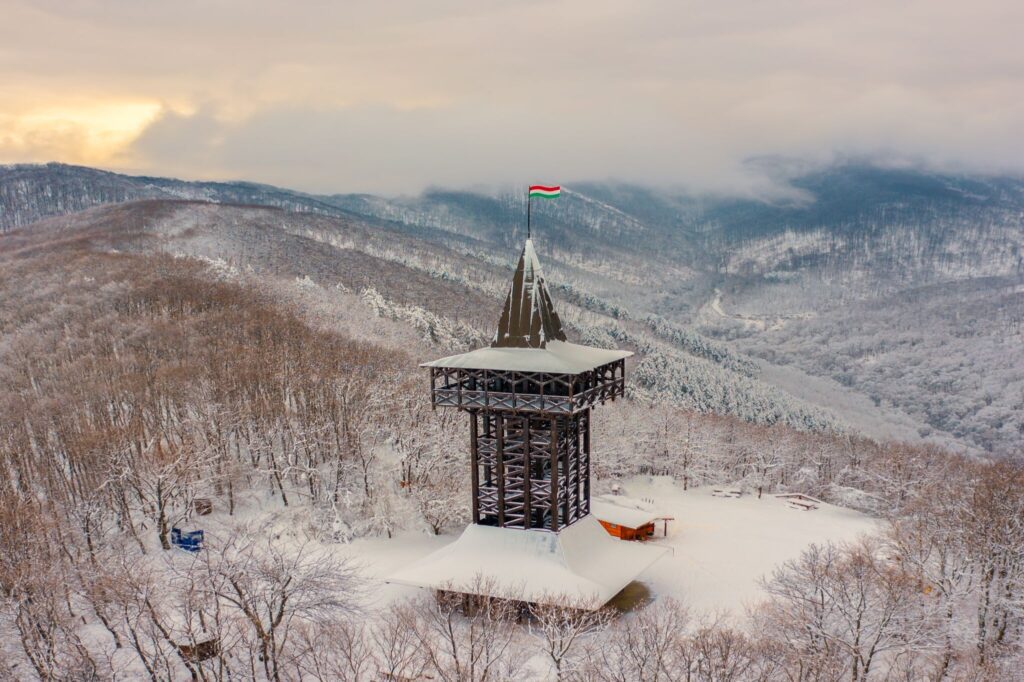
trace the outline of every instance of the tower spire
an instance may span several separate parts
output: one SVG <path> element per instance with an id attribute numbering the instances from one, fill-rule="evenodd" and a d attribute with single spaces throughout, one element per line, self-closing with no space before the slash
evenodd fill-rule
<path id="1" fill-rule="evenodd" d="M 567 339 L 546 287 L 541 267 L 532 243 L 532 239 L 528 238 L 525 244 L 516 269 L 510 289 L 503 307 L 497 330 L 491 347 L 543 348 L 552 340 L 566 341 Z"/>

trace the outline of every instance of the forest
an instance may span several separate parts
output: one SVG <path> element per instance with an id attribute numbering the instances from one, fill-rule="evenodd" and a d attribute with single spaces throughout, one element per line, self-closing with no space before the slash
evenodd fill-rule
<path id="1" fill-rule="evenodd" d="M 573 184 L 559 201 L 536 206 L 537 238 L 550 284 L 577 336 L 608 341 L 608 333 L 634 348 L 651 350 L 650 361 L 684 381 L 700 381 L 704 391 L 649 380 L 640 388 L 682 407 L 732 415 L 762 423 L 781 421 L 800 428 L 843 427 L 879 437 L 931 442 L 959 451 L 1013 456 L 1020 445 L 1024 399 L 1020 369 L 1024 313 L 1023 184 L 1013 176 L 963 175 L 849 162 L 803 171 L 787 179 L 787 191 L 773 200 L 708 196 L 661 188 L 590 182 Z M 277 277 L 292 276 L 380 296 L 382 306 L 421 327 L 460 335 L 464 344 L 489 335 L 493 307 L 504 291 L 511 255 L 523 240 L 524 197 L 508 186 L 459 191 L 434 188 L 412 197 L 337 194 L 315 195 L 246 182 L 189 182 L 170 178 L 136 177 L 61 164 L 0 166 L 0 231 L 23 225 L 28 232 L 118 228 L 108 247 L 199 257 Z M 816 390 L 804 390 L 804 376 L 813 378 Z"/>
<path id="2" fill-rule="evenodd" d="M 38 238 L 14 231 L 0 240 L 0 647 L 0 677 L 51 680 L 165 679 L 708 680 L 1012 680 L 1024 672 L 1024 473 L 1020 459 L 959 455 L 933 445 L 875 441 L 839 428 L 797 429 L 781 420 L 760 423 L 660 401 L 635 384 L 632 398 L 606 406 L 595 421 L 595 486 L 599 491 L 628 476 L 672 476 L 682 487 L 735 484 L 755 495 L 794 490 L 873 514 L 883 531 L 858 543 L 815 545 L 762 579 L 766 600 L 741 618 L 692 614 L 683 598 L 660 598 L 626 616 L 572 602 L 524 610 L 515 601 L 481 600 L 468 610 L 460 599 L 422 596 L 377 612 L 364 605 L 373 586 L 361 578 L 358 563 L 330 550 L 356 538 L 417 530 L 430 535 L 460 527 L 468 516 L 464 425 L 456 414 L 431 410 L 419 361 L 461 343 L 466 330 L 451 326 L 444 334 L 410 302 L 395 305 L 371 290 L 312 284 L 216 265 L 195 257 L 105 248 L 109 236 L 68 231 Z M 171 547 L 173 528 L 199 520 L 212 505 L 219 520 L 195 556 Z M 293 304 L 306 295 L 318 297 L 319 307 Z M 657 322 L 659 336 L 680 336 Z"/>

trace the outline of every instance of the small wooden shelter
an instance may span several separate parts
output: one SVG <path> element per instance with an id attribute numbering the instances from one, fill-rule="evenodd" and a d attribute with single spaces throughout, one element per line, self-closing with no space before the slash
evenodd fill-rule
<path id="1" fill-rule="evenodd" d="M 655 523 L 659 518 L 656 513 L 648 509 L 643 505 L 626 498 L 611 498 L 606 497 L 595 499 L 592 503 L 592 512 L 602 526 L 610 535 L 623 540 L 645 540 L 655 535 Z"/>

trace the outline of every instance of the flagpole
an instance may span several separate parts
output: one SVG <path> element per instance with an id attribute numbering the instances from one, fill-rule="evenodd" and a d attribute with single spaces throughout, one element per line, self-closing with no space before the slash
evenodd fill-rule
<path id="1" fill-rule="evenodd" d="M 531 229 L 531 197 L 529 187 L 528 188 L 528 213 L 527 211 L 528 219 L 528 240 L 532 238 Z"/>

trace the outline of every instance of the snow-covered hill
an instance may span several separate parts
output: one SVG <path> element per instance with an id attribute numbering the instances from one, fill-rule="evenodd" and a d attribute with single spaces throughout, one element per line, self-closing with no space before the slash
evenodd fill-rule
<path id="1" fill-rule="evenodd" d="M 651 381 L 637 387 L 693 407 L 744 415 L 747 419 L 819 425 L 842 422 L 890 437 L 931 439 L 994 452 L 1013 453 L 1022 442 L 1020 374 L 1024 359 L 1024 183 L 1020 179 L 967 177 L 846 165 L 789 177 L 791 191 L 767 200 L 702 196 L 618 184 L 578 183 L 566 186 L 562 199 L 534 206 L 536 235 L 555 294 L 575 332 L 593 342 L 617 342 L 659 351 L 641 356 L 641 369 L 655 362 L 672 385 Z M 364 195 L 315 196 L 252 183 L 195 183 L 159 178 L 130 177 L 88 169 L 53 164 L 0 168 L 0 229 L 27 225 L 43 216 L 61 216 L 90 206 L 156 198 L 166 202 L 81 218 L 92 226 L 144 223 L 143 233 L 164 235 L 146 247 L 250 266 L 266 274 L 306 277 L 319 284 L 341 283 L 356 292 L 371 289 L 395 307 L 386 313 L 447 340 L 456 328 L 463 344 L 490 335 L 491 305 L 501 294 L 523 230 L 524 201 L 519 191 L 430 191 L 418 197 L 393 198 Z M 843 419 L 841 406 L 852 402 L 891 412 L 893 419 Z M 814 391 L 801 391 L 794 372 L 821 379 Z M 237 205 L 232 207 L 173 203 L 183 199 Z M 781 370 L 759 372 L 752 355 Z M 158 212 L 150 225 L 139 215 Z M 284 208 L 274 214 L 254 206 Z"/>

